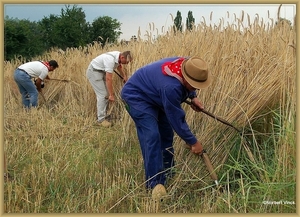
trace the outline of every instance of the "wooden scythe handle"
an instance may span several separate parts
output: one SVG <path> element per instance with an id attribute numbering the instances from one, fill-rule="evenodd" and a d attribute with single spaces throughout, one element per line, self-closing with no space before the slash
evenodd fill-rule
<path id="1" fill-rule="evenodd" d="M 211 162 L 210 158 L 206 152 L 205 149 L 202 154 L 202 156 L 201 154 L 203 160 L 206 165 L 211 177 L 215 182 L 216 180 L 217 182 L 218 178 L 215 172 Z"/>

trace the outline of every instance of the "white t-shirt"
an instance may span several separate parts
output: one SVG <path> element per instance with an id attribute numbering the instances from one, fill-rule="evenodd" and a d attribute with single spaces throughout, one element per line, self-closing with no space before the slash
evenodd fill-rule
<path id="1" fill-rule="evenodd" d="M 29 62 L 25 63 L 18 67 L 20 69 L 22 69 L 26 71 L 32 78 L 36 78 L 38 77 L 43 80 L 47 77 L 49 71 L 48 69 L 42 62 L 38 61 L 31 61 L 33 62 Z"/>
<path id="2" fill-rule="evenodd" d="M 121 52 L 117 51 L 113 51 L 111 52 L 103 53 L 92 60 L 91 63 L 92 67 L 96 70 L 101 70 L 109 73 L 113 73 L 113 71 L 119 64 L 119 56 Z"/>

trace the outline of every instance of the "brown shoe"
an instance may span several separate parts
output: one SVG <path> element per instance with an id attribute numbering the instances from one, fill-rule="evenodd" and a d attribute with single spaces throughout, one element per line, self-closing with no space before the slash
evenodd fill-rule
<path id="1" fill-rule="evenodd" d="M 167 195 L 166 189 L 165 189 L 164 185 L 160 184 L 159 184 L 155 186 L 152 191 L 152 199 L 159 201 L 159 200 L 162 201 L 162 198 Z"/>

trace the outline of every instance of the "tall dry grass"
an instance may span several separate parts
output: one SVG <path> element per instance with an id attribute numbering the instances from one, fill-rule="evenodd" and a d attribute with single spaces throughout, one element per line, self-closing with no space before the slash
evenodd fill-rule
<path id="1" fill-rule="evenodd" d="M 50 77 L 70 80 L 66 82 L 52 80 L 47 81 L 43 90 L 47 102 L 39 97 L 39 108 L 26 111 L 21 108 L 20 95 L 12 76 L 15 68 L 21 64 L 22 59 L 4 63 L 4 147 L 9 173 L 13 177 L 11 181 L 5 182 L 4 203 L 5 212 L 30 213 L 56 212 L 65 213 L 139 212 L 144 213 L 154 212 L 183 213 L 199 212 L 203 213 L 218 212 L 239 213 L 256 212 L 295 212 L 295 204 L 285 204 L 278 206 L 264 206 L 263 201 L 283 200 L 291 202 L 295 201 L 296 162 L 295 141 L 296 92 L 296 59 L 295 48 L 296 34 L 293 27 L 284 24 L 276 26 L 264 24 L 262 20 L 256 19 L 252 22 L 248 16 L 249 27 L 245 28 L 242 23 L 244 17 L 235 19 L 233 24 L 225 24 L 221 21 L 219 25 L 208 24 L 204 21 L 197 25 L 193 31 L 173 34 L 171 28 L 163 30 L 166 35 L 153 40 L 152 34 L 159 35 L 154 23 L 146 33 L 150 38 L 125 45 L 114 45 L 103 48 L 96 44 L 80 49 L 68 49 L 63 54 L 54 49 L 36 59 L 56 59 L 61 67 L 50 73 Z M 160 207 L 154 204 L 144 187 L 143 164 L 134 124 L 125 110 L 118 95 L 112 111 L 116 118 L 114 127 L 108 130 L 93 126 L 96 116 L 96 100 L 95 95 L 85 76 L 86 70 L 90 61 L 99 54 L 113 50 L 131 50 L 135 60 L 125 68 L 130 75 L 141 66 L 165 57 L 199 55 L 207 61 L 214 78 L 212 86 L 197 93 L 207 110 L 235 125 L 239 128 L 250 143 L 229 127 L 224 125 L 202 113 L 195 113 L 187 105 L 183 104 L 189 124 L 210 155 L 223 187 L 223 191 L 217 191 L 212 188 L 212 182 L 201 159 L 188 152 L 184 147 L 183 141 L 176 135 L 174 141 L 177 176 L 167 183 L 168 196 Z M 119 93 L 122 87 L 122 81 L 115 74 L 114 79 L 115 92 Z"/>

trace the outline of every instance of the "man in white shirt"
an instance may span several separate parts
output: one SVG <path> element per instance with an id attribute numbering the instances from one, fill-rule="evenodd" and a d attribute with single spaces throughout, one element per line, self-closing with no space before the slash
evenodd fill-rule
<path id="1" fill-rule="evenodd" d="M 34 61 L 25 63 L 21 65 L 15 70 L 14 75 L 14 79 L 17 85 L 22 96 L 22 103 L 25 108 L 36 107 L 37 107 L 38 103 L 38 92 L 42 92 L 42 83 L 44 79 L 51 79 L 48 75 L 49 72 L 54 70 L 59 67 L 58 63 L 54 60 L 49 60 L 51 61 Z M 33 83 L 32 78 L 36 79 L 35 80 L 35 84 Z"/>
<path id="2" fill-rule="evenodd" d="M 103 53 L 95 58 L 91 61 L 86 72 L 86 75 L 93 88 L 96 95 L 97 101 L 97 124 L 106 127 L 110 127 L 112 123 L 105 119 L 106 117 L 106 111 L 108 102 L 114 102 L 115 100 L 114 92 L 112 82 L 112 74 L 116 68 L 121 73 L 125 83 L 127 81 L 127 77 L 126 73 L 122 69 L 122 64 L 127 64 L 132 61 L 132 57 L 130 51 L 126 51 L 122 52 L 118 51 L 113 51 L 111 52 Z"/>

